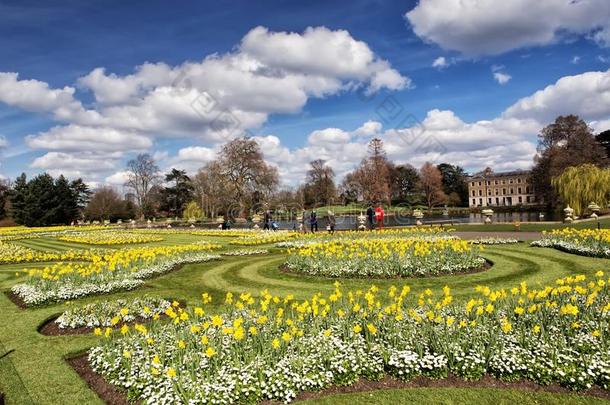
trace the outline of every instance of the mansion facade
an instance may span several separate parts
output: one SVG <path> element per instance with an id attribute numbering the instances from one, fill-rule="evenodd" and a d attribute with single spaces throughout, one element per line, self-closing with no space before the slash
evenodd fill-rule
<path id="1" fill-rule="evenodd" d="M 535 201 L 533 189 L 530 182 L 530 171 L 520 170 L 494 173 L 489 167 L 483 171 L 472 176 L 468 180 L 469 207 L 496 207 L 526 205 L 534 205 Z"/>

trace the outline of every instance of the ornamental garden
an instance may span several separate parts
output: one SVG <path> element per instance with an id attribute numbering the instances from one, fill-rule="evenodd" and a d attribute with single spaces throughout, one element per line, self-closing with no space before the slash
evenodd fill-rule
<path id="1" fill-rule="evenodd" d="M 564 403 L 600 403 L 610 399 L 610 232 L 593 222 L 544 231 L 524 241 L 516 231 L 509 237 L 430 226 L 358 232 L 306 233 L 281 231 L 169 229 L 130 229 L 114 226 L 26 228 L 0 228 L 0 314 L 0 389 L 9 403 L 170 403 L 174 404 L 287 403 L 292 401 L 379 403 L 407 401 L 441 402 L 458 395 L 473 401 Z"/>

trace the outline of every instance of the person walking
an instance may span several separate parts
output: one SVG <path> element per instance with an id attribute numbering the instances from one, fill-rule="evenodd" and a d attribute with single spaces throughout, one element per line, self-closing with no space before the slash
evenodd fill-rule
<path id="1" fill-rule="evenodd" d="M 369 230 L 373 230 L 374 226 L 374 220 L 373 222 L 374 215 L 374 211 L 372 207 L 372 206 L 369 205 L 366 212 L 367 219 L 367 223 Z"/>
<path id="2" fill-rule="evenodd" d="M 326 213 L 328 214 L 327 223 L 327 229 L 330 234 L 334 234 L 336 225 L 336 221 L 334 213 L 330 210 Z"/>
<path id="3" fill-rule="evenodd" d="M 310 216 L 310 229 L 312 233 L 318 231 L 318 223 L 317 214 L 315 210 L 312 210 Z"/>
<path id="4" fill-rule="evenodd" d="M 377 225 L 377 229 L 381 230 L 382 228 L 383 230 L 383 224 L 385 213 L 380 203 L 376 208 L 375 211 L 375 217 Z"/>
<path id="5" fill-rule="evenodd" d="M 270 230 L 272 220 L 270 211 L 268 210 L 266 210 L 264 214 L 264 225 L 263 229 L 266 230 Z"/>

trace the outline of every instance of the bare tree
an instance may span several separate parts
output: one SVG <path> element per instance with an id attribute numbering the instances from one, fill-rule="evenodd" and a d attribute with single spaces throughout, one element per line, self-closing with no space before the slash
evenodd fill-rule
<path id="1" fill-rule="evenodd" d="M 213 161 L 208 163 L 200 169 L 193 179 L 194 192 L 200 207 L 207 216 L 213 218 L 217 216 L 222 208 L 228 206 L 228 185 L 222 174 L 222 169 L 218 161 Z"/>
<path id="2" fill-rule="evenodd" d="M 257 204 L 261 198 L 265 199 L 276 190 L 279 182 L 278 173 L 276 168 L 266 163 L 259 145 L 255 140 L 244 137 L 231 140 L 223 146 L 218 157 L 222 176 L 228 184 L 231 197 L 243 210 Z"/>
<path id="3" fill-rule="evenodd" d="M 126 205 L 125 202 L 113 188 L 109 187 L 101 187 L 94 192 L 84 212 L 87 219 L 100 220 L 113 220 L 124 217 L 127 213 Z"/>
<path id="4" fill-rule="evenodd" d="M 305 193 L 307 196 L 308 203 L 315 205 L 319 203 L 326 205 L 332 204 L 336 194 L 336 187 L 334 181 L 335 174 L 332 168 L 326 164 L 324 160 L 319 159 L 310 162 L 310 168 L 307 173 L 307 177 L 305 189 Z"/>
<path id="5" fill-rule="evenodd" d="M 150 190 L 159 182 L 159 169 L 151 155 L 147 154 L 140 154 L 134 159 L 130 160 L 127 164 L 127 168 L 129 173 L 127 182 L 124 184 L 133 190 L 135 195 L 140 215 L 142 220 L 149 211 L 151 207 Z"/>
<path id="6" fill-rule="evenodd" d="M 429 209 L 446 201 L 446 196 L 443 190 L 442 175 L 439 169 L 434 165 L 428 162 L 427 162 L 420 168 L 419 187 L 423 195 L 428 208 Z"/>

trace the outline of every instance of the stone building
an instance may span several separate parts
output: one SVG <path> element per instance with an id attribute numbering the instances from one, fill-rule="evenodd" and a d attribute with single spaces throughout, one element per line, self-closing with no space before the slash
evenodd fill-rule
<path id="1" fill-rule="evenodd" d="M 468 181 L 469 207 L 501 207 L 534 205 L 535 201 L 533 188 L 530 183 L 530 171 L 522 170 L 495 173 L 489 167 L 483 171 L 471 176 Z"/>

